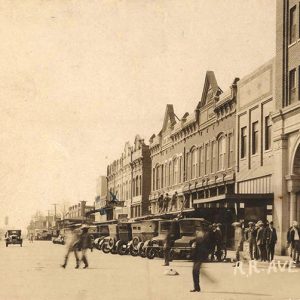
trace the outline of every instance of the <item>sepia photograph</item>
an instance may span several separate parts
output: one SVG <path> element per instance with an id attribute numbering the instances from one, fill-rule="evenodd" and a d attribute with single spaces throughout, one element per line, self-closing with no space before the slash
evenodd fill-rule
<path id="1" fill-rule="evenodd" d="M 300 0 L 0 0 L 0 256 L 0 300 L 175 300 L 192 299 L 217 300 L 300 300 Z"/>

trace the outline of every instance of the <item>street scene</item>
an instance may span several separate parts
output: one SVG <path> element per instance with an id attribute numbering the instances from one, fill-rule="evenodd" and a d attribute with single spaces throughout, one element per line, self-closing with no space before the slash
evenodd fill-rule
<path id="1" fill-rule="evenodd" d="M 188 292 L 192 288 L 191 275 L 192 262 L 186 261 L 174 261 L 169 265 L 180 274 L 176 276 L 168 276 L 164 274 L 166 267 L 162 266 L 163 260 L 159 259 L 150 260 L 137 257 L 105 254 L 95 250 L 87 254 L 91 266 L 87 269 L 74 269 L 76 264 L 73 254 L 66 269 L 60 268 L 66 251 L 64 246 L 56 245 L 46 241 L 37 241 L 32 243 L 25 241 L 22 248 L 17 246 L 6 249 L 2 243 L 0 248 L 2 256 L 0 264 L 1 270 L 0 274 L 1 282 L 5 282 L 0 291 L 0 299 L 20 300 L 43 299 L 51 300 L 58 299 L 77 299 L 84 300 L 101 298 L 106 299 L 221 299 L 299 299 L 299 292 L 297 288 L 299 281 L 299 273 L 290 273 L 286 267 L 284 272 L 274 270 L 268 274 L 268 267 L 265 263 L 258 266 L 259 273 L 248 274 L 248 268 L 245 268 L 245 275 L 235 274 L 231 263 L 204 263 L 201 278 L 204 292 L 200 296 Z M 298 269 L 292 269 L 293 272 Z"/>
<path id="2" fill-rule="evenodd" d="M 0 1 L 0 18 L 2 41 L 0 49 L 0 193 L 0 300 L 109 299 L 209 299 L 213 300 L 250 299 L 300 300 L 300 0 L 212 0 L 68 1 Z"/>

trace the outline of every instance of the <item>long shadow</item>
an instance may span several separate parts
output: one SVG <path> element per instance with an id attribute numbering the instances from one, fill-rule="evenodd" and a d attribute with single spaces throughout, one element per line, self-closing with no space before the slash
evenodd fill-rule
<path id="1" fill-rule="evenodd" d="M 254 293 L 240 292 L 230 292 L 214 291 L 207 291 L 204 293 L 216 294 L 214 293 L 219 294 L 228 294 L 243 295 L 247 295 L 260 296 L 264 296 L 268 297 L 273 295 L 267 294 Z"/>

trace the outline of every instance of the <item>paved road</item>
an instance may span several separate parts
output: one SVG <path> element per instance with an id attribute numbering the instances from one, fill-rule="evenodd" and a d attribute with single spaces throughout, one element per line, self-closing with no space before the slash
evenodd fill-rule
<path id="1" fill-rule="evenodd" d="M 32 244 L 25 242 L 22 248 L 18 246 L 5 247 L 1 240 L 0 249 L 1 256 L 0 267 L 0 300 L 53 300 L 61 299 L 68 300 L 111 299 L 115 300 L 126 299 L 134 300 L 181 299 L 213 299 L 217 300 L 242 299 L 300 299 L 300 269 L 291 269 L 291 271 L 299 271 L 299 273 L 290 273 L 286 267 L 282 273 L 277 267 L 277 272 L 268 273 L 268 265 L 262 265 L 258 266 L 259 274 L 255 273 L 249 276 L 249 268 L 244 268 L 245 274 L 241 275 L 239 271 L 234 276 L 234 269 L 231 263 L 208 263 L 203 265 L 201 280 L 203 293 L 188 293 L 192 287 L 191 274 L 191 263 L 184 261 L 175 261 L 170 265 L 179 272 L 180 276 L 167 276 L 163 274 L 167 267 L 162 267 L 162 260 L 157 259 L 153 260 L 108 254 L 108 256 L 96 250 L 89 254 L 90 269 L 74 270 L 75 262 L 72 256 L 66 269 L 60 268 L 66 248 L 60 245 L 55 245 L 50 242 L 36 242 Z"/>

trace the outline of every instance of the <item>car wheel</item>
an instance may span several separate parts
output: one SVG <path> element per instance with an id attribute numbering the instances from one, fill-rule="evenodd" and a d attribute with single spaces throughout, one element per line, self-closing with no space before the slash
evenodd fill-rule
<path id="1" fill-rule="evenodd" d="M 139 255 L 139 251 L 136 249 L 131 245 L 129 251 L 131 255 L 135 257 Z"/>
<path id="2" fill-rule="evenodd" d="M 148 259 L 154 259 L 156 255 L 156 250 L 153 248 L 148 248 L 146 252 L 146 255 Z"/>
<path id="3" fill-rule="evenodd" d="M 106 254 L 110 253 L 111 250 L 107 244 L 108 243 L 103 243 L 102 247 L 102 251 Z"/>

